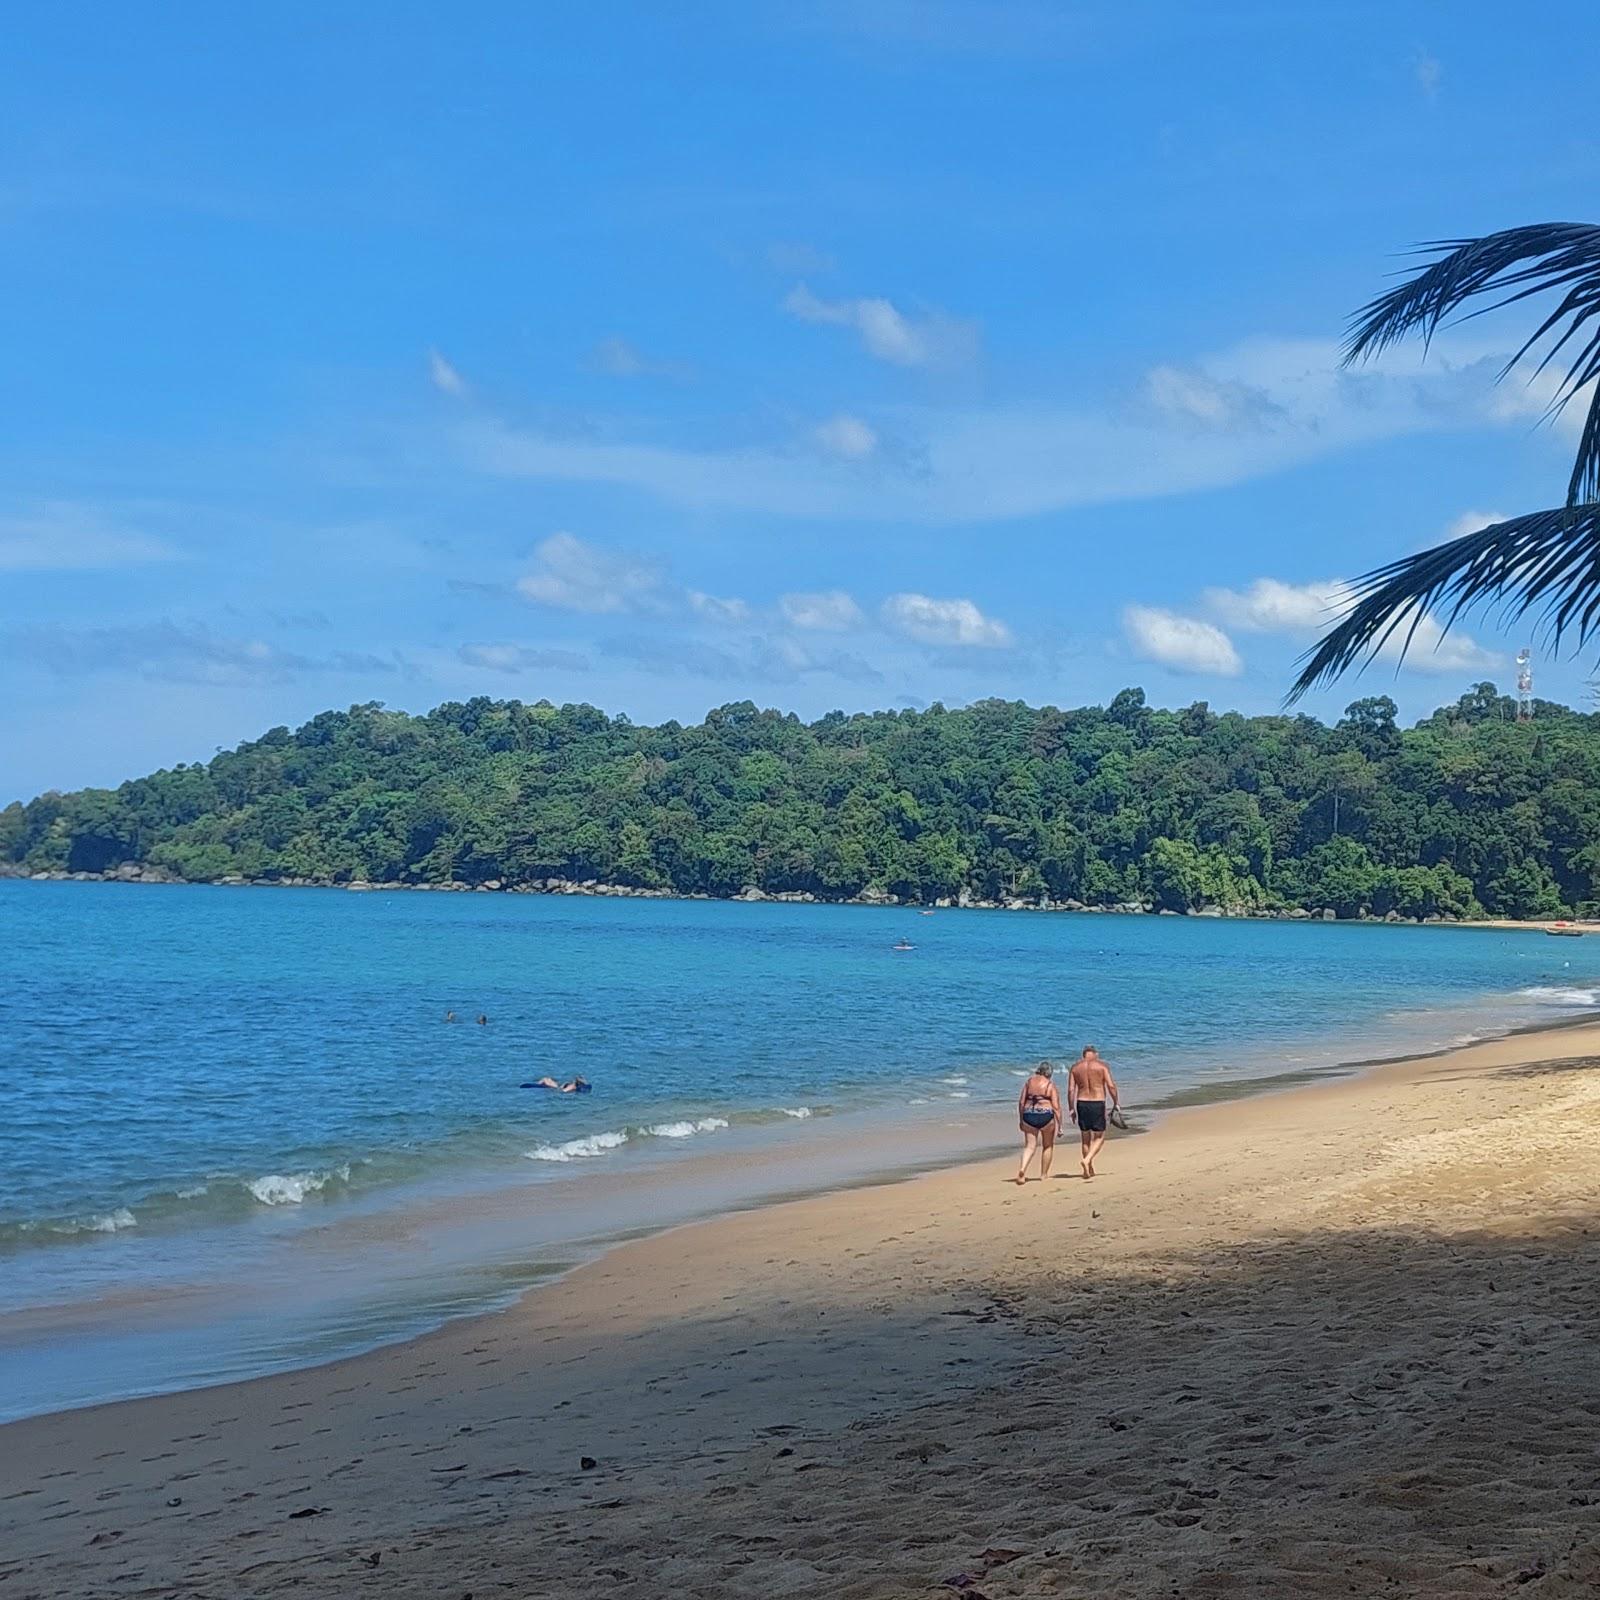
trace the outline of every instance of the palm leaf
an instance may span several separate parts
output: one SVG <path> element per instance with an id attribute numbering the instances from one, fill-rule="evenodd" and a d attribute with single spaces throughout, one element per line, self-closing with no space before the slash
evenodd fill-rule
<path id="1" fill-rule="evenodd" d="M 1556 643 L 1569 634 L 1586 643 L 1600 627 L 1600 382 L 1600 225 L 1554 222 L 1507 230 L 1477 239 L 1442 241 L 1424 247 L 1436 259 L 1359 312 L 1349 328 L 1344 352 L 1346 365 L 1377 354 L 1413 332 L 1430 341 L 1446 317 L 1480 295 L 1494 297 L 1469 315 L 1513 305 L 1543 293 L 1561 297 L 1505 365 L 1503 379 L 1543 341 L 1550 342 L 1532 370 L 1536 377 L 1560 357 L 1568 364 L 1546 410 L 1556 415 L 1587 387 L 1593 387 L 1563 507 L 1503 521 L 1370 572 L 1351 585 L 1351 605 L 1308 655 L 1289 696 L 1290 703 L 1374 655 L 1398 635 L 1403 657 L 1423 621 L 1437 610 L 1446 629 L 1475 604 L 1499 598 L 1512 616 L 1539 607 Z"/>
<path id="2" fill-rule="evenodd" d="M 1414 331 L 1430 341 L 1444 319 L 1471 299 L 1485 294 L 1498 297 L 1469 314 L 1476 315 L 1542 294 L 1559 292 L 1561 298 L 1507 363 L 1503 378 L 1543 340 L 1552 341 L 1533 369 L 1536 376 L 1565 352 L 1568 367 L 1550 402 L 1547 415 L 1559 413 L 1580 391 L 1600 377 L 1600 224 L 1548 223 L 1506 230 L 1477 239 L 1436 242 L 1423 247 L 1438 259 L 1367 306 L 1354 318 L 1345 343 L 1345 364 L 1375 355 Z M 1589 404 L 1566 497 L 1569 507 L 1600 499 L 1600 389 L 1598 385 Z"/>
<path id="3" fill-rule="evenodd" d="M 1288 697 L 1291 704 L 1315 686 L 1331 681 L 1359 662 L 1366 662 L 1400 633 L 1403 653 L 1424 618 L 1437 611 L 1446 631 L 1469 606 L 1499 597 L 1513 616 L 1542 606 L 1542 619 L 1556 643 L 1573 634 L 1580 645 L 1600 631 L 1600 502 L 1590 501 L 1509 519 L 1381 567 L 1352 584 L 1350 609 L 1303 659 L 1305 664 Z"/>

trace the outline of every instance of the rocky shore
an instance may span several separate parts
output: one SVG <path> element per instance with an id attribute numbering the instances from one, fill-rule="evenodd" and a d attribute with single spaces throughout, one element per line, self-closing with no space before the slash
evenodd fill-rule
<path id="1" fill-rule="evenodd" d="M 337 881 L 306 877 L 256 878 L 228 875 L 203 881 L 221 886 L 261 888 L 333 888 L 353 892 L 419 892 L 544 894 L 624 898 L 705 900 L 726 899 L 748 903 L 843 904 L 888 907 L 903 905 L 929 909 L 975 909 L 1117 915 L 1147 915 L 1297 921 L 1351 921 L 1417 925 L 1461 923 L 1465 920 L 1448 915 L 1411 918 L 1391 912 L 1382 917 L 1339 918 L 1332 908 L 1259 908 L 1244 906 L 1208 906 L 1180 912 L 1137 901 L 1090 905 L 1075 899 L 979 898 L 964 890 L 957 896 L 918 901 L 871 889 L 850 897 L 823 897 L 808 891 L 767 892 L 751 884 L 732 897 L 556 877 L 514 883 L 497 878 L 482 882 Z M 105 872 L 32 871 L 16 863 L 0 862 L 0 879 L 147 884 L 179 884 L 191 881 L 154 864 L 124 863 Z"/>

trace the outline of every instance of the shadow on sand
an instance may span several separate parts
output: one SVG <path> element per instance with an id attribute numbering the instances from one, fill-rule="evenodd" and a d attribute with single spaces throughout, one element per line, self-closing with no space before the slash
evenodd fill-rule
<path id="1" fill-rule="evenodd" d="M 676 1324 L 643 1346 L 596 1335 L 592 1371 L 618 1376 L 597 1410 L 530 1414 L 496 1445 L 521 1465 L 494 1474 L 474 1439 L 454 1444 L 429 1517 L 369 1505 L 357 1538 L 332 1486 L 309 1485 L 304 1498 L 334 1508 L 311 1528 L 316 1547 L 211 1549 L 198 1564 L 209 1582 L 174 1593 L 227 1592 L 229 1571 L 255 1595 L 728 1597 L 821 1595 L 858 1600 L 958 1592 L 973 1596 L 1266 1597 L 1592 1595 L 1600 1590 L 1600 1222 L 1567 1218 L 1543 1232 L 1500 1237 L 1356 1230 L 1288 1236 L 1225 1250 L 1119 1259 L 1114 1248 L 1040 1245 L 952 1295 L 919 1295 L 914 1275 L 898 1304 L 838 1305 L 819 1286 L 782 1313 Z M 590 1440 L 595 1463 L 579 1470 L 577 1440 Z"/>

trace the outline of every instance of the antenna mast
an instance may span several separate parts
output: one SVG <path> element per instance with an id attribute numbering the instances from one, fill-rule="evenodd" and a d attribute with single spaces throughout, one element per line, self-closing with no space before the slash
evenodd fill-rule
<path id="1" fill-rule="evenodd" d="M 1525 646 L 1516 656 L 1517 676 L 1517 721 L 1521 723 L 1533 721 L 1533 679 L 1531 649 Z"/>

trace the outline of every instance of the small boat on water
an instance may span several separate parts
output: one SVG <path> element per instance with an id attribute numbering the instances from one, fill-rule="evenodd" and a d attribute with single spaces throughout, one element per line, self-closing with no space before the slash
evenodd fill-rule
<path id="1" fill-rule="evenodd" d="M 1584 930 L 1575 927 L 1561 926 L 1556 926 L 1545 929 L 1547 936 L 1576 937 L 1584 937 Z"/>
<path id="2" fill-rule="evenodd" d="M 914 950 L 915 946 L 908 940 L 902 938 L 891 947 L 894 952 L 908 952 Z"/>

